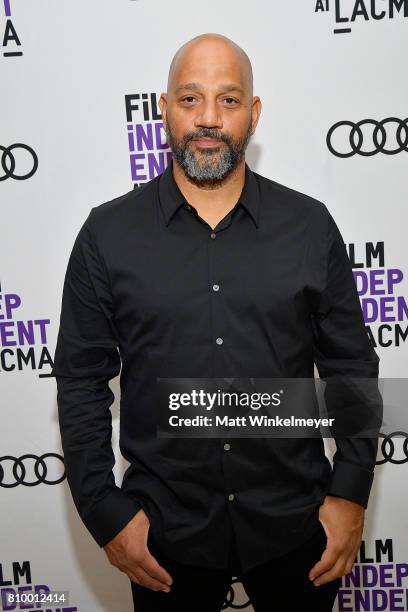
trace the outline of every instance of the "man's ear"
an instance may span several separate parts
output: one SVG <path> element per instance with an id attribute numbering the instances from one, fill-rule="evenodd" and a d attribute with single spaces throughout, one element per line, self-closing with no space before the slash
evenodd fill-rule
<path id="1" fill-rule="evenodd" d="M 162 115 L 163 127 L 167 126 L 166 125 L 166 121 L 167 103 L 167 94 L 163 91 L 160 96 L 158 104 Z"/>
<path id="2" fill-rule="evenodd" d="M 262 104 L 260 99 L 257 95 L 253 98 L 252 107 L 252 129 L 251 133 L 254 134 L 259 120 L 262 108 Z"/>

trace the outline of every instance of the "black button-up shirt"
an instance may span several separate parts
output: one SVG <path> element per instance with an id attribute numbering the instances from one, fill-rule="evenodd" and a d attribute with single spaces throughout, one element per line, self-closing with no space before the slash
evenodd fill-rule
<path id="1" fill-rule="evenodd" d="M 246 164 L 244 189 L 234 208 L 213 229 L 184 198 L 174 180 L 171 163 L 163 174 L 140 188 L 91 209 L 75 240 L 65 276 L 60 323 L 53 370 L 57 382 L 59 419 L 68 482 L 81 519 L 101 547 L 114 537 L 142 506 L 150 520 L 151 533 L 167 555 L 186 563 L 219 568 L 227 567 L 231 536 L 234 532 L 243 571 L 299 546 L 318 529 L 318 510 L 326 494 L 341 496 L 366 506 L 373 478 L 378 439 L 338 439 L 333 468 L 325 454 L 322 438 L 163 439 L 156 436 L 155 403 L 156 377 L 314 377 L 314 362 L 321 378 L 337 374 L 378 378 L 379 359 L 367 334 L 351 266 L 340 231 L 324 203 L 251 171 Z M 120 373 L 121 396 L 120 413 L 120 451 L 130 463 L 120 487 L 114 482 L 110 406 L 115 398 L 107 382 Z"/>

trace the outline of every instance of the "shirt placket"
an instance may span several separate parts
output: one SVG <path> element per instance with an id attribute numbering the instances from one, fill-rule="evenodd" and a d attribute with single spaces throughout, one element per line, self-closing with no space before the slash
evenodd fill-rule
<path id="1" fill-rule="evenodd" d="M 222 375 L 222 364 L 226 362 L 222 353 L 229 340 L 228 325 L 223 315 L 225 309 L 221 307 L 223 298 L 223 280 L 218 273 L 219 263 L 223 257 L 224 240 L 227 232 L 234 231 L 233 221 L 237 210 L 235 207 L 214 229 L 210 231 L 207 246 L 208 268 L 208 285 L 210 309 L 210 334 L 213 344 L 213 362 L 212 366 L 213 376 Z M 225 488 L 225 497 L 228 508 L 232 510 L 231 502 L 235 502 L 235 493 L 229 488 L 229 473 L 232 468 L 230 464 L 230 453 L 234 450 L 231 440 L 219 439 L 219 445 L 221 456 L 221 463 Z"/>

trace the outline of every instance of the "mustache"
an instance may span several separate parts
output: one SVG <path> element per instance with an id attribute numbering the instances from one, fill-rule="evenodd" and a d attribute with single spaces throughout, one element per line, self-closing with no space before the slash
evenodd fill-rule
<path id="1" fill-rule="evenodd" d="M 186 144 L 192 140 L 198 138 L 207 138 L 217 140 L 224 142 L 229 145 L 231 141 L 230 137 L 225 134 L 214 128 L 201 128 L 193 132 L 190 132 L 185 135 L 183 139 Z"/>

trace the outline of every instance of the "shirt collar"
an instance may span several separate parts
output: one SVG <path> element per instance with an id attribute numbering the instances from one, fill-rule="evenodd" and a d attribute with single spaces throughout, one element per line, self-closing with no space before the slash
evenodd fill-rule
<path id="1" fill-rule="evenodd" d="M 174 178 L 172 170 L 173 168 L 173 160 L 171 160 L 164 172 L 159 176 L 159 199 L 166 226 L 168 226 L 175 213 L 182 205 L 186 204 L 186 200 L 179 188 Z M 245 164 L 245 183 L 238 202 L 242 204 L 253 220 L 257 228 L 259 227 L 259 215 L 260 199 L 258 183 L 254 174 L 246 162 Z"/>

